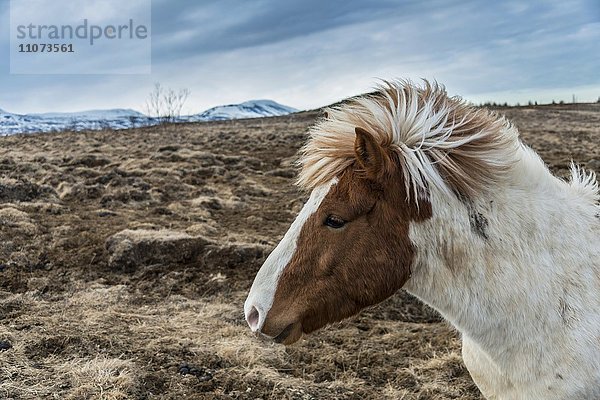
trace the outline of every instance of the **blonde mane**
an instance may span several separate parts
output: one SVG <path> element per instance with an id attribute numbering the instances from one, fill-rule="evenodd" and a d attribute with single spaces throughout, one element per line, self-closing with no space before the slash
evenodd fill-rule
<path id="1" fill-rule="evenodd" d="M 432 184 L 446 193 L 453 192 L 469 198 L 491 189 L 504 179 L 509 169 L 516 163 L 520 144 L 517 131 L 506 119 L 488 110 L 476 108 L 457 97 L 449 98 L 443 85 L 424 81 L 424 86 L 418 86 L 408 81 L 383 82 L 374 93 L 360 96 L 326 109 L 326 116 L 310 129 L 308 143 L 301 149 L 299 162 L 301 169 L 298 180 L 299 185 L 311 189 L 327 182 L 339 175 L 354 162 L 355 127 L 360 127 L 370 132 L 384 147 L 397 154 L 404 176 L 407 193 L 415 198 L 425 196 Z"/>

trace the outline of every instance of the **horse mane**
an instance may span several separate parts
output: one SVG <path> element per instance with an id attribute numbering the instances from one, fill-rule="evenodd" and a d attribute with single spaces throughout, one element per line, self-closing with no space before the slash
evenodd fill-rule
<path id="1" fill-rule="evenodd" d="M 597 207 L 598 216 L 600 217 L 600 188 L 597 180 L 596 175 L 593 171 L 586 171 L 582 168 L 571 161 L 570 169 L 571 173 L 570 186 L 578 195 Z"/>
<path id="2" fill-rule="evenodd" d="M 353 98 L 325 110 L 325 117 L 319 120 L 309 131 L 309 139 L 300 152 L 299 162 L 301 169 L 298 180 L 300 186 L 311 189 L 329 181 L 340 174 L 354 163 L 355 128 L 360 127 L 370 132 L 383 147 L 396 154 L 405 178 L 406 192 L 409 197 L 426 197 L 430 187 L 434 186 L 447 193 L 452 193 L 471 198 L 490 190 L 506 178 L 508 172 L 518 160 L 518 150 L 522 146 L 516 129 L 504 118 L 489 110 L 472 106 L 458 97 L 449 97 L 443 85 L 426 81 L 420 87 L 409 81 L 399 80 L 380 83 L 375 92 Z"/>

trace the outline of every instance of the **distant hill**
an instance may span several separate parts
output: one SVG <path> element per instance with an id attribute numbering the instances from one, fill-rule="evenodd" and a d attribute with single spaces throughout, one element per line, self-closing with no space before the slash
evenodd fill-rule
<path id="1" fill-rule="evenodd" d="M 156 123 L 153 118 L 148 117 L 134 110 L 113 109 L 115 110 L 95 110 L 71 113 L 18 114 L 15 114 L 4 111 L 0 111 L 0 135 L 7 135 L 21 133 L 50 132 L 54 131 L 71 130 L 75 131 L 101 129 L 105 128 L 118 129 L 126 129 L 134 126 L 149 125 Z"/>
<path id="2" fill-rule="evenodd" d="M 130 109 L 110 109 L 106 110 L 94 110 L 69 113 L 52 113 L 30 114 L 32 115 L 47 118 L 78 118 L 88 120 L 98 119 L 99 120 L 107 120 L 132 117 L 147 118 L 146 114 Z"/>
<path id="3" fill-rule="evenodd" d="M 155 125 L 159 123 L 159 119 L 152 117 L 131 109 L 118 109 L 96 110 L 68 113 L 15 114 L 0 109 L 0 135 L 8 135 L 22 133 L 49 132 L 67 130 L 80 131 L 84 130 L 113 129 L 126 129 L 136 127 Z M 284 115 L 298 111 L 296 109 L 283 105 L 271 100 L 252 100 L 243 103 L 219 106 L 207 110 L 201 113 L 192 115 L 179 117 L 175 122 L 190 122 L 268 117 Z"/>
<path id="4" fill-rule="evenodd" d="M 299 111 L 293 108 L 283 105 L 271 100 L 253 100 L 237 104 L 225 105 L 214 107 L 194 116 L 189 117 L 189 121 L 196 120 L 202 121 L 217 120 L 223 120 L 249 118 L 255 118 L 277 116 L 290 114 Z"/>

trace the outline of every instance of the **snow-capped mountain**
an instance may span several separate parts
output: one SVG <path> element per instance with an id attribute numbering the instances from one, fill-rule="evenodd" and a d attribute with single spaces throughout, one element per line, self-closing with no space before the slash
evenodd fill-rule
<path id="1" fill-rule="evenodd" d="M 291 107 L 285 106 L 271 100 L 252 100 L 238 104 L 224 105 L 211 108 L 199 114 L 187 117 L 189 121 L 229 120 L 232 119 L 255 118 L 285 115 L 299 111 Z"/>
<path id="2" fill-rule="evenodd" d="M 107 110 L 93 110 L 69 113 L 52 113 L 30 114 L 37 116 L 47 118 L 79 118 L 89 120 L 95 119 L 100 120 L 109 120 L 123 118 L 135 117 L 146 118 L 147 116 L 140 112 L 130 109 L 111 109 Z"/>
<path id="3" fill-rule="evenodd" d="M 5 111 L 0 111 L 0 135 L 7 135 L 19 133 L 50 132 L 54 131 L 71 130 L 79 131 L 84 130 L 90 130 L 107 128 L 114 129 L 124 129 L 144 125 L 150 125 L 158 123 L 156 120 L 134 110 L 124 109 L 115 109 L 113 110 L 95 110 L 71 113 L 18 114 L 9 113 Z"/>
<path id="4" fill-rule="evenodd" d="M 46 132 L 69 130 L 79 131 L 101 129 L 126 129 L 136 127 L 155 125 L 160 122 L 158 118 L 151 117 L 131 109 L 94 110 L 70 113 L 17 114 L 10 113 L 0 109 L 0 136 L 21 133 Z M 284 115 L 298 111 L 293 108 L 285 106 L 270 100 L 253 100 L 242 103 L 215 107 L 198 114 L 179 117 L 175 122 L 190 122 L 268 117 Z"/>

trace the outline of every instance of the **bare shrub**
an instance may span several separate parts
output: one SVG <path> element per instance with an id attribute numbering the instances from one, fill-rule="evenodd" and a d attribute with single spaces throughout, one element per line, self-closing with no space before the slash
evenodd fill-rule
<path id="1" fill-rule="evenodd" d="M 149 115 L 158 119 L 160 123 L 175 122 L 181 115 L 181 111 L 191 92 L 190 90 L 186 88 L 176 91 L 171 88 L 165 88 L 158 81 L 155 85 L 146 102 L 146 110 Z"/>

